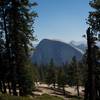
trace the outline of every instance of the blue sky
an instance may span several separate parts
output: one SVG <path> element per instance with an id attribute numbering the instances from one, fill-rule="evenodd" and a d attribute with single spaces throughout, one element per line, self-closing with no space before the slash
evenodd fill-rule
<path id="1" fill-rule="evenodd" d="M 82 35 L 86 33 L 85 32 L 87 28 L 86 21 L 87 16 L 88 18 L 88 12 L 92 10 L 91 9 L 88 3 L 89 3 L 89 0 L 33 0 L 35 1 L 39 4 L 38 5 L 35 9 L 35 10 L 38 14 L 39 17 L 35 19 L 35 33 L 34 33 L 39 41 L 45 38 L 52 39 L 60 40 L 66 42 L 68 42 L 72 40 L 78 41 L 82 41 L 83 40 Z"/>

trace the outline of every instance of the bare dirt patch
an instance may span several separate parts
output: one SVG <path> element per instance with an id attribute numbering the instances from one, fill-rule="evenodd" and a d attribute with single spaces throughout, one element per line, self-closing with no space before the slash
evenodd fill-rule
<path id="1" fill-rule="evenodd" d="M 69 98 L 73 97 L 77 95 L 77 91 L 76 91 L 75 87 L 72 87 L 66 86 L 65 90 L 66 90 L 65 94 L 66 94 L 64 97 L 63 92 L 61 89 L 56 88 L 52 88 L 52 86 L 48 86 L 47 84 L 38 84 L 37 87 L 37 91 L 34 92 L 35 96 L 36 95 L 48 94 L 51 95 L 61 97 L 65 100 L 71 100 Z M 83 89 L 84 88 L 80 87 L 80 94 L 83 95 L 82 89 L 83 91 Z"/>

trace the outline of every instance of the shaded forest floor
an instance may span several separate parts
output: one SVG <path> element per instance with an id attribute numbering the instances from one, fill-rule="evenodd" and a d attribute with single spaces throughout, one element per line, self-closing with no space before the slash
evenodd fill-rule
<path id="1" fill-rule="evenodd" d="M 77 96 L 77 92 L 75 88 L 76 87 L 72 87 L 66 86 L 65 91 L 65 97 L 62 90 L 57 88 L 53 88 L 52 86 L 49 86 L 45 84 L 38 84 L 35 92 L 34 93 L 33 91 L 34 95 L 39 96 L 39 95 L 48 94 L 48 95 L 60 97 L 64 99 L 64 100 L 82 100 L 83 95 L 84 95 L 82 91 L 83 90 L 84 90 L 81 86 L 80 88 L 80 97 Z M 77 99 L 75 99 L 75 98 L 76 98 Z"/>
<path id="2" fill-rule="evenodd" d="M 5 94 L 0 94 L 0 100 L 83 100 L 82 97 L 83 99 L 83 94 L 82 90 L 85 90 L 82 88 L 80 88 L 80 97 L 77 96 L 77 90 L 76 92 L 75 87 L 72 87 L 66 86 L 65 91 L 65 95 L 63 94 L 63 90 L 61 89 L 56 88 L 58 87 L 54 88 L 51 86 L 46 85 L 48 84 L 38 84 L 36 87 L 36 89 L 33 93 L 33 95 L 25 96 L 27 97 L 16 96 L 12 96 Z"/>
<path id="3" fill-rule="evenodd" d="M 34 96 L 36 97 L 28 96 L 22 96 L 24 97 L 20 96 L 11 96 L 6 94 L 2 94 L 1 96 L 0 94 L 0 100 L 65 100 L 63 98 L 54 96 L 51 96 L 47 94 L 44 94 L 40 96 Z"/>

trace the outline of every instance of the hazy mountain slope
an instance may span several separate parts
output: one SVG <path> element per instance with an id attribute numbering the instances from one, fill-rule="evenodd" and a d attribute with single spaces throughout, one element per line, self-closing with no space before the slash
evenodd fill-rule
<path id="1" fill-rule="evenodd" d="M 77 48 L 78 48 L 84 52 L 85 52 L 87 48 L 87 44 L 86 41 L 81 41 L 77 42 L 75 41 L 71 41 L 69 44 Z"/>
<path id="2" fill-rule="evenodd" d="M 76 59 L 79 60 L 82 58 L 83 52 L 80 50 L 70 45 L 63 42 L 52 40 L 45 39 L 41 41 L 36 48 L 36 49 L 32 56 L 32 60 L 34 63 L 43 64 L 47 64 L 49 63 L 51 59 L 53 59 L 55 64 L 58 65 L 62 65 L 62 64 L 67 62 L 69 63 L 74 55 L 75 57 L 76 55 Z"/>

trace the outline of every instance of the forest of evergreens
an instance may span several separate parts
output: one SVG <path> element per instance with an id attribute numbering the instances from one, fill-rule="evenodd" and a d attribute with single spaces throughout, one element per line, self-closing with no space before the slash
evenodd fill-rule
<path id="1" fill-rule="evenodd" d="M 50 63 L 46 65 L 44 65 L 32 64 L 30 57 L 30 52 L 35 49 L 33 49 L 33 45 L 32 43 L 36 40 L 34 34 L 34 24 L 35 18 L 39 15 L 34 11 L 34 7 L 37 6 L 37 3 L 33 2 L 32 3 L 28 0 L 0 0 L 0 87 L 1 99 L 4 100 L 9 100 L 7 99 L 2 99 L 2 96 L 5 94 L 12 96 L 15 98 L 19 97 L 17 96 L 28 96 L 29 95 L 34 96 L 33 91 L 37 90 L 35 84 L 38 82 L 48 84 L 48 87 L 55 89 L 61 90 L 64 96 L 67 97 L 67 94 L 65 88 L 66 86 L 75 87 L 77 91 L 77 97 L 81 97 L 85 100 L 100 100 L 100 49 L 96 44 L 96 42 L 100 40 L 100 0 L 94 0 L 90 1 L 89 5 L 94 9 L 93 11 L 89 12 L 89 15 L 87 19 L 88 28 L 85 35 L 83 36 L 86 38 L 87 42 L 87 46 L 86 51 L 81 61 L 77 61 L 75 57 L 73 57 L 71 62 L 69 63 L 63 64 L 63 65 L 59 67 L 55 65 L 53 59 L 51 59 Z M 79 91 L 80 87 L 83 87 L 84 96 L 81 95 Z M 49 98 L 49 94 L 44 96 L 39 98 L 43 98 L 38 100 L 44 100 L 44 98 L 45 96 L 45 98 Z M 56 100 L 55 97 L 50 97 L 50 98 L 54 98 L 54 100 Z M 25 100 L 26 99 L 21 99 L 21 100 Z M 56 99 L 60 100 L 60 98 Z"/>
<path id="2" fill-rule="evenodd" d="M 37 15 L 34 11 L 30 10 L 36 5 L 38 4 L 34 3 L 30 3 L 29 0 L 20 0 L 22 1 L 16 0 L 0 0 L 0 90 L 2 93 L 6 93 L 7 91 L 6 92 L 7 88 L 9 90 L 9 94 L 14 95 L 18 95 L 17 92 L 18 89 L 19 91 L 19 95 L 26 95 L 31 93 L 33 89 L 34 85 L 33 83 L 32 68 L 29 58 L 29 51 L 31 50 L 32 46 L 32 42 L 35 38 L 34 39 L 33 32 L 34 32 L 33 27 L 34 19 Z"/>

